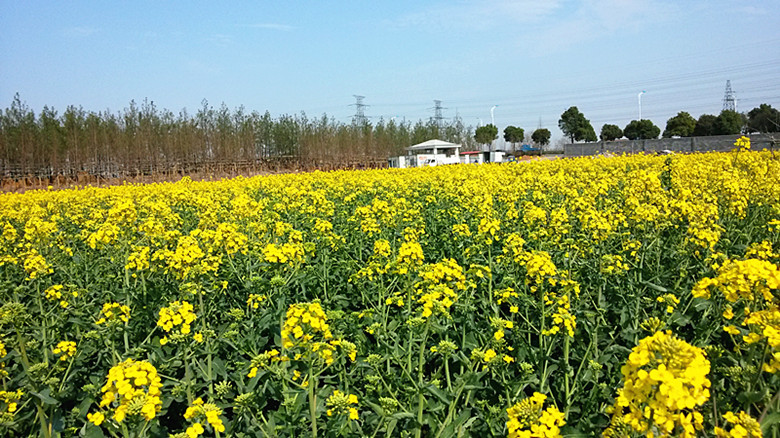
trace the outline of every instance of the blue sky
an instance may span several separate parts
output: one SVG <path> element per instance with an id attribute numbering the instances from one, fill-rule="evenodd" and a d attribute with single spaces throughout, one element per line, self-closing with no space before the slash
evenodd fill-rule
<path id="1" fill-rule="evenodd" d="M 780 0 L 759 1 L 705 0 L 601 0 L 367 1 L 215 2 L 141 1 L 129 2 L 0 0 L 0 108 L 9 107 L 15 92 L 37 113 L 45 104 L 62 112 L 70 104 L 94 111 L 119 111 L 133 101 L 151 100 L 160 108 L 195 113 L 205 98 L 213 106 L 243 107 L 277 115 L 305 112 L 310 118 L 326 114 L 347 123 L 355 111 L 353 95 L 364 95 L 365 113 L 373 119 L 397 117 L 413 121 L 433 116 L 434 99 L 441 100 L 445 119 L 459 115 L 466 124 L 490 123 L 493 105 L 496 126 L 516 125 L 531 131 L 541 123 L 560 139 L 557 120 L 570 105 L 578 106 L 598 132 L 604 122 L 624 126 L 638 115 L 638 93 L 643 90 L 641 114 L 664 129 L 666 120 L 680 111 L 717 114 L 721 109 L 726 80 L 730 80 L 738 100 L 738 109 L 746 111 L 764 102 L 780 109 Z"/>

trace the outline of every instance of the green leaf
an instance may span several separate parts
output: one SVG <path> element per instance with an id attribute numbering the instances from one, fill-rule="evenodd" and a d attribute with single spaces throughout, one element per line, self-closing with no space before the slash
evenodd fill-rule
<path id="1" fill-rule="evenodd" d="M 429 385 L 425 387 L 426 390 L 441 400 L 443 403 L 448 404 L 450 403 L 450 396 L 444 391 L 438 388 L 433 385 Z"/>
<path id="2" fill-rule="evenodd" d="M 747 404 L 752 404 L 762 400 L 766 393 L 766 389 L 762 391 L 743 391 L 737 395 L 737 399 L 740 403 Z"/>
<path id="3" fill-rule="evenodd" d="M 41 400 L 43 404 L 50 405 L 56 405 L 60 403 L 55 399 L 50 396 L 50 388 L 46 388 L 40 392 L 30 392 L 30 394 L 35 396 Z"/>
<path id="4" fill-rule="evenodd" d="M 392 432 L 393 432 L 397 424 L 398 420 L 394 418 L 388 422 L 388 424 L 386 430 L 386 436 L 392 436 Z"/>
<path id="5" fill-rule="evenodd" d="M 79 435 L 85 438 L 104 438 L 105 436 L 101 428 L 93 425 L 92 423 L 86 423 L 82 428 Z"/>
<path id="6" fill-rule="evenodd" d="M 667 293 L 670 291 L 664 287 L 660 286 L 648 281 L 645 281 L 644 284 L 648 287 L 659 292 L 663 293 Z"/>
<path id="7" fill-rule="evenodd" d="M 399 412 L 392 415 L 391 418 L 398 420 L 408 418 L 414 418 L 415 416 L 414 414 L 407 412 Z"/>
<path id="8" fill-rule="evenodd" d="M 764 435 L 767 436 L 774 425 L 780 423 L 780 413 L 773 413 L 766 416 L 761 424 L 761 429 Z"/>

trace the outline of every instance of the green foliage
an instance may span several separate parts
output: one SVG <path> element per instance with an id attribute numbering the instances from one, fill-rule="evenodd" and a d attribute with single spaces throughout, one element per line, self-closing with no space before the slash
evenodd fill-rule
<path id="1" fill-rule="evenodd" d="M 647 118 L 642 120 L 632 120 L 623 130 L 625 137 L 630 140 L 645 139 L 657 139 L 661 132 L 660 129 L 649 120 Z"/>
<path id="2" fill-rule="evenodd" d="M 697 121 L 693 133 L 694 136 L 708 136 L 715 135 L 715 124 L 717 120 L 717 116 L 708 114 L 702 114 Z"/>
<path id="3" fill-rule="evenodd" d="M 604 124 L 601 130 L 600 137 L 602 141 L 612 141 L 623 137 L 623 130 L 616 125 L 612 124 Z"/>
<path id="4" fill-rule="evenodd" d="M 521 143 L 524 138 L 524 129 L 509 125 L 504 130 L 504 137 L 505 141 L 513 145 L 517 143 Z"/>
<path id="5" fill-rule="evenodd" d="M 476 129 L 474 138 L 477 143 L 484 145 L 490 145 L 494 140 L 498 138 L 498 129 L 495 125 L 487 124 Z"/>
<path id="6" fill-rule="evenodd" d="M 597 139 L 595 131 L 590 123 L 575 105 L 563 112 L 558 122 L 558 126 L 565 135 L 570 138 L 571 142 L 583 140 L 587 142 L 596 141 Z"/>
<path id="7" fill-rule="evenodd" d="M 663 138 L 670 138 L 674 136 L 685 137 L 689 137 L 693 134 L 697 121 L 689 113 L 682 111 L 675 116 L 669 119 L 667 122 L 666 128 L 663 133 Z"/>
<path id="8" fill-rule="evenodd" d="M 723 110 L 716 119 L 713 129 L 715 135 L 733 135 L 741 133 L 746 123 L 745 117 L 741 114 L 731 110 Z"/>
<path id="9" fill-rule="evenodd" d="M 780 111 L 767 104 L 761 104 L 760 106 L 755 108 L 748 112 L 747 117 L 748 115 L 747 131 L 752 132 L 767 133 L 780 131 Z"/>
<path id="10" fill-rule="evenodd" d="M 549 142 L 551 137 L 551 133 L 548 129 L 544 128 L 539 128 L 534 131 L 532 135 L 532 141 L 539 145 L 544 146 L 550 143 Z"/>

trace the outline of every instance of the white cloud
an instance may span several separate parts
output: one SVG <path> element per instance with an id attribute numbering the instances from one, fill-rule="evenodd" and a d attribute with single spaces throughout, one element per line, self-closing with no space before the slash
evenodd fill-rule
<path id="1" fill-rule="evenodd" d="M 640 32 L 651 26 L 675 20 L 680 11 L 676 4 L 660 0 L 585 0 L 580 3 L 575 12 L 540 26 L 531 32 L 527 33 L 523 39 L 523 46 L 532 47 L 531 52 L 536 55 L 544 55 L 584 44 L 605 37 L 615 37 L 623 34 Z"/>

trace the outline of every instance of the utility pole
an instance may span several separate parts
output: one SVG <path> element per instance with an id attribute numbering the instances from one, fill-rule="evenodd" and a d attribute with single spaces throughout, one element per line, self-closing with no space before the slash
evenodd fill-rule
<path id="1" fill-rule="evenodd" d="M 737 108 L 737 103 L 736 98 L 731 86 L 730 80 L 727 80 L 726 85 L 723 101 L 723 105 L 722 110 L 728 110 L 736 112 Z"/>
<path id="2" fill-rule="evenodd" d="M 442 100 L 434 100 L 435 107 L 431 109 L 435 110 L 434 111 L 434 115 L 431 120 L 435 123 L 438 129 L 441 130 L 442 121 L 444 117 L 443 116 L 442 110 L 447 108 L 441 106 Z"/>
<path id="3" fill-rule="evenodd" d="M 353 123 L 359 125 L 364 125 L 367 121 L 364 110 L 368 106 L 363 103 L 364 96 L 354 95 L 352 96 L 356 98 L 356 103 L 351 105 L 356 107 L 356 112 L 353 118 Z"/>

